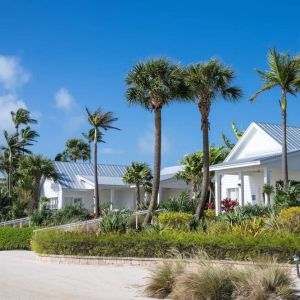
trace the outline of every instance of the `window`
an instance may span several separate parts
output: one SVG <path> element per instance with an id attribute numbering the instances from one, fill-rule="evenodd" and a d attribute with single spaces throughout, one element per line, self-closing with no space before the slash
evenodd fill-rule
<path id="1" fill-rule="evenodd" d="M 48 209 L 53 210 L 58 209 L 58 198 L 56 197 L 54 198 L 48 198 L 48 202 L 47 202 L 46 206 Z"/>
<path id="2" fill-rule="evenodd" d="M 228 188 L 226 191 L 226 197 L 231 199 L 234 200 L 239 200 L 239 189 L 237 188 Z"/>
<path id="3" fill-rule="evenodd" d="M 82 204 L 82 198 L 74 198 L 73 200 L 73 204 L 76 205 L 77 205 L 81 206 Z"/>

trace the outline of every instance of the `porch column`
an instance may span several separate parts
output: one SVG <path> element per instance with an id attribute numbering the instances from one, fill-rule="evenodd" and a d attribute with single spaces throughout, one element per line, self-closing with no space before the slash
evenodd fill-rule
<path id="1" fill-rule="evenodd" d="M 114 209 L 113 208 L 113 206 L 115 198 L 115 191 L 116 190 L 112 189 L 110 191 L 110 210 Z"/>
<path id="2" fill-rule="evenodd" d="M 264 184 L 270 185 L 270 169 L 268 167 L 264 167 Z M 268 205 L 270 205 L 271 204 L 270 199 L 270 195 L 266 195 L 265 193 L 264 197 L 266 197 L 265 200 L 266 198 L 266 203 L 263 204 Z"/>
<path id="3" fill-rule="evenodd" d="M 221 213 L 221 176 L 223 175 L 219 174 L 221 173 L 215 172 L 215 212 L 217 216 Z"/>
<path id="4" fill-rule="evenodd" d="M 162 188 L 159 188 L 159 190 L 157 200 L 157 205 L 159 205 L 161 200 L 162 200 Z"/>
<path id="5" fill-rule="evenodd" d="M 244 175 L 242 171 L 240 171 L 239 174 L 240 185 L 239 186 L 239 201 L 241 206 L 244 206 L 245 202 L 244 204 Z"/>

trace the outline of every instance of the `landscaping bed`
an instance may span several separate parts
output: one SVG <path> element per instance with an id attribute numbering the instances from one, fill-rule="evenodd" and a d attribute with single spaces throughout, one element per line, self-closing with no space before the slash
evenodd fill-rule
<path id="1" fill-rule="evenodd" d="M 18 250 L 16 249 L 30 250 L 31 248 L 31 239 L 33 231 L 33 228 L 24 228 L 4 227 L 0 227 L 0 250 Z"/>
<path id="2" fill-rule="evenodd" d="M 97 236 L 95 234 L 79 232 L 61 232 L 55 231 L 38 233 L 33 235 L 32 244 L 32 249 L 36 252 L 42 254 L 93 256 L 126 257 L 145 257 L 149 258 L 154 257 L 161 258 L 178 256 L 179 254 L 185 257 L 196 254 L 200 251 L 204 251 L 213 259 L 228 259 L 239 260 L 258 259 L 265 256 L 275 256 L 279 262 L 288 262 L 294 254 L 300 252 L 300 237 L 295 234 L 286 234 L 278 235 L 266 234 L 256 237 L 231 234 L 210 235 L 200 232 L 185 232 L 173 230 L 121 234 L 115 233 L 108 233 Z"/>

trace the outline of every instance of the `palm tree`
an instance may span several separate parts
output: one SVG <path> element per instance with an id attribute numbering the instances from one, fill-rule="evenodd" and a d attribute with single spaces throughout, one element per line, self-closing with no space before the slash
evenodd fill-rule
<path id="1" fill-rule="evenodd" d="M 95 112 L 91 112 L 86 108 L 89 123 L 93 128 L 94 134 L 93 132 L 94 154 L 94 185 L 95 207 L 95 212 L 97 219 L 100 215 L 100 204 L 99 200 L 98 179 L 97 156 L 97 143 L 98 145 L 100 134 L 98 137 L 98 133 L 102 130 L 106 131 L 110 129 L 114 129 L 119 130 L 118 128 L 112 126 L 113 123 L 119 119 L 115 117 L 114 117 L 113 113 L 109 111 L 110 112 L 102 112 L 100 108 L 98 108 Z"/>
<path id="2" fill-rule="evenodd" d="M 5 130 L 4 131 L 4 135 L 7 145 L 8 146 L 0 146 L 0 149 L 7 153 L 8 165 L 8 192 L 10 199 L 12 196 L 12 182 L 13 164 L 13 160 L 16 156 L 17 154 L 22 152 L 25 153 L 30 153 L 30 150 L 26 149 L 27 146 L 31 145 L 31 144 L 24 140 L 20 141 L 18 140 L 18 136 L 16 133 L 11 135 Z"/>
<path id="3" fill-rule="evenodd" d="M 21 141 L 28 146 L 31 146 L 33 142 L 36 142 L 36 138 L 39 137 L 39 134 L 29 126 L 24 127 L 26 128 L 21 129 Z M 22 151 L 22 152 L 24 156 L 24 151 Z"/>
<path id="4" fill-rule="evenodd" d="M 166 59 L 157 59 L 136 64 L 127 76 L 126 81 L 127 87 L 126 97 L 129 104 L 137 104 L 154 113 L 154 124 L 155 128 L 154 135 L 154 157 L 153 180 L 153 186 L 151 199 L 147 214 L 144 223 L 146 224 L 151 222 L 152 216 L 152 211 L 156 208 L 160 181 L 161 155 L 161 112 L 163 107 L 175 100 L 180 100 L 187 99 L 189 95 L 185 83 L 182 68 Z"/>
<path id="5" fill-rule="evenodd" d="M 250 101 L 254 101 L 258 95 L 265 91 L 280 87 L 281 91 L 281 98 L 279 101 L 282 117 L 282 173 L 283 179 L 285 186 L 288 182 L 288 172 L 287 149 L 286 123 L 287 117 L 287 93 L 295 96 L 298 91 L 300 87 L 300 67 L 299 62 L 297 57 L 292 57 L 286 53 L 278 53 L 274 48 L 268 52 L 268 70 L 264 71 L 259 70 L 257 71 L 263 84 L 259 90 L 250 98 Z"/>
<path id="6" fill-rule="evenodd" d="M 176 178 L 179 179 L 184 180 L 187 184 L 191 184 L 192 188 L 193 197 L 194 201 L 197 198 L 200 191 L 201 184 L 203 176 L 202 172 L 203 164 L 203 153 L 201 152 L 196 152 L 194 153 L 185 155 L 185 157 L 180 161 L 181 165 L 183 165 L 184 169 L 176 174 Z"/>
<path id="7" fill-rule="evenodd" d="M 82 132 L 82 136 L 88 141 L 90 155 L 89 159 L 89 163 L 91 163 L 91 143 L 93 142 L 94 138 L 94 128 L 92 128 L 87 132 L 89 133 Z M 98 130 L 97 135 L 98 143 L 105 143 L 102 138 L 103 138 L 103 134 Z"/>
<path id="8" fill-rule="evenodd" d="M 38 208 L 40 193 L 40 185 L 42 178 L 49 179 L 53 179 L 55 182 L 59 177 L 51 160 L 47 159 L 40 155 L 27 155 L 22 158 L 20 162 L 20 173 L 26 178 L 31 178 L 31 194 L 32 200 L 30 204 L 30 209 L 36 209 Z"/>
<path id="9" fill-rule="evenodd" d="M 222 139 L 228 153 L 232 150 L 235 145 L 235 143 L 232 143 L 230 139 L 223 133 L 222 134 Z M 237 140 L 239 140 L 243 135 L 244 133 L 245 132 L 238 129 L 235 122 L 232 122 L 232 130 Z"/>
<path id="10" fill-rule="evenodd" d="M 141 201 L 140 188 L 143 187 L 145 191 L 146 190 L 150 189 L 149 188 L 152 184 L 151 182 L 153 177 L 152 176 L 150 167 L 145 163 L 132 162 L 132 164 L 126 168 L 126 169 L 125 173 L 123 177 L 123 181 L 128 184 L 134 184 L 136 187 L 136 209 L 140 208 Z"/>
<path id="11" fill-rule="evenodd" d="M 202 217 L 206 202 L 209 185 L 209 126 L 210 128 L 209 119 L 209 115 L 212 103 L 219 97 L 221 97 L 225 100 L 234 101 L 238 100 L 242 95 L 240 88 L 231 85 L 234 78 L 234 70 L 213 59 L 205 63 L 194 64 L 187 68 L 186 73 L 186 78 L 187 84 L 193 94 L 194 101 L 198 106 L 199 111 L 201 114 L 201 126 L 203 137 L 203 177 L 200 201 L 197 207 L 196 213 L 196 217 L 200 219 Z"/>
<path id="12" fill-rule="evenodd" d="M 66 147 L 64 153 L 71 158 L 69 159 L 75 162 L 78 160 L 80 160 L 85 161 L 90 159 L 90 151 L 89 144 L 85 143 L 83 140 L 79 139 L 70 139 L 66 141 Z"/>
<path id="13" fill-rule="evenodd" d="M 15 126 L 17 136 L 18 134 L 19 136 L 19 128 L 21 124 L 25 125 L 32 124 L 37 124 L 37 120 L 31 118 L 30 113 L 29 111 L 23 108 L 19 108 L 16 112 L 11 111 L 12 120 Z"/>

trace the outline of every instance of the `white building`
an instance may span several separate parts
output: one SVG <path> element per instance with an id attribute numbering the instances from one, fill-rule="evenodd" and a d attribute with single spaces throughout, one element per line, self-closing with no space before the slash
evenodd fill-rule
<path id="1" fill-rule="evenodd" d="M 48 197 L 50 208 L 55 209 L 63 208 L 66 205 L 80 203 L 92 213 L 94 210 L 94 188 L 93 165 L 88 163 L 68 162 L 53 162 L 60 178 L 57 182 L 47 179 L 43 181 L 41 188 L 41 197 Z M 124 208 L 131 209 L 135 209 L 136 198 L 135 193 L 135 186 L 131 186 L 124 183 L 122 179 L 127 166 L 117 165 L 108 165 L 98 164 L 98 177 L 100 204 L 107 203 L 111 209 L 120 209 Z M 163 201 L 167 199 L 171 196 L 177 196 L 189 187 L 184 182 L 180 181 L 175 178 L 176 173 L 182 168 L 178 166 L 162 169 L 161 174 L 161 181 L 159 195 L 159 201 Z"/>
<path id="2" fill-rule="evenodd" d="M 223 163 L 211 166 L 211 171 L 215 171 L 215 188 L 216 214 L 220 213 L 220 204 L 222 199 L 226 198 L 237 199 L 242 206 L 246 204 L 262 204 L 263 200 L 262 189 L 264 184 L 270 184 L 275 186 L 276 182 L 282 179 L 281 136 L 282 130 L 280 125 L 252 122 Z M 300 180 L 300 127 L 293 127 L 287 126 L 287 142 L 289 175 L 289 179 L 294 180 Z M 266 199 L 271 201 L 272 204 L 272 199 Z"/>

